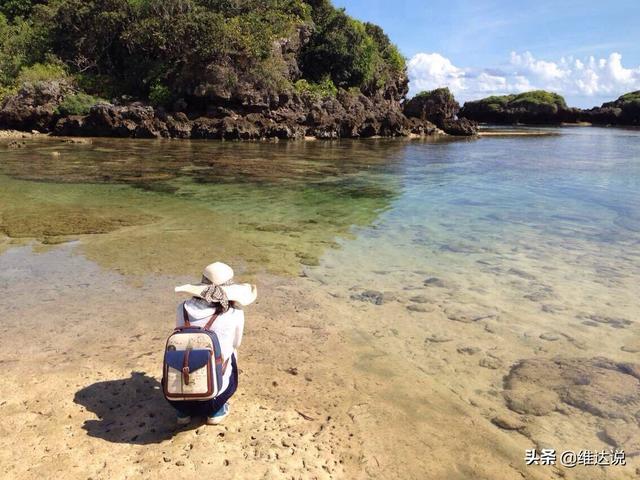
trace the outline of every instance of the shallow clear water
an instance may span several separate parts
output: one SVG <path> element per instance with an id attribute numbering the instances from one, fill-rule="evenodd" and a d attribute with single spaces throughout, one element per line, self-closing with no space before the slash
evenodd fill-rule
<path id="1" fill-rule="evenodd" d="M 228 258 L 249 273 L 267 271 L 297 275 L 302 270 L 324 282 L 383 289 L 411 288 L 410 274 L 445 277 L 471 295 L 491 292 L 492 286 L 517 297 L 535 291 L 538 299 L 560 300 L 577 288 L 583 295 L 605 282 L 618 301 L 632 302 L 636 292 L 626 290 L 630 277 L 640 280 L 640 131 L 618 129 L 570 128 L 555 130 L 558 135 L 522 137 L 487 137 L 475 140 L 441 141 L 376 140 L 331 142 L 234 143 L 133 141 L 113 139 L 94 140 L 92 144 L 66 144 L 49 139 L 28 143 L 26 148 L 0 151 L 0 230 L 7 236 L 1 250 L 34 237 L 48 245 L 80 238 L 78 251 L 107 268 L 130 274 L 190 273 L 212 258 Z M 625 279 L 623 288 L 615 279 Z"/>

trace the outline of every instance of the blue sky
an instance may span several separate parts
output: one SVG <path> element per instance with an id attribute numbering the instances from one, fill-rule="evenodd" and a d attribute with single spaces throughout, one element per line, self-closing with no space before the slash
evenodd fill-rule
<path id="1" fill-rule="evenodd" d="M 570 104 L 578 106 L 592 106 L 614 98 L 627 91 L 640 89 L 640 0 L 555 0 L 520 1 L 460 0 L 396 0 L 392 2 L 380 0 L 333 0 L 336 6 L 345 7 L 348 13 L 356 18 L 380 24 L 409 60 L 409 70 L 413 92 L 447 83 L 463 101 L 496 93 L 509 93 L 534 88 L 544 88 L 557 91 L 565 96 Z"/>

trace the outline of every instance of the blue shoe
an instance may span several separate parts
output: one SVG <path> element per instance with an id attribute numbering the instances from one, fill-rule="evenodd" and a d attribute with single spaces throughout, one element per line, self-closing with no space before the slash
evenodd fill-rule
<path id="1" fill-rule="evenodd" d="M 216 412 L 208 416 L 206 422 L 209 425 L 217 425 L 223 422 L 224 418 L 228 415 L 230 410 L 230 406 L 228 402 L 227 402 Z"/>

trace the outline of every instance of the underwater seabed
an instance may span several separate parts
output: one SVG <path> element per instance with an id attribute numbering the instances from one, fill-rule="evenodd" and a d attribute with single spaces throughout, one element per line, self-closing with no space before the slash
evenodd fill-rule
<path id="1" fill-rule="evenodd" d="M 26 284 L 38 268 L 19 269 L 20 263 L 37 265 L 40 257 L 68 283 L 77 269 L 79 282 L 88 274 L 100 285 L 136 283 L 140 297 L 150 302 L 180 279 L 197 276 L 204 263 L 221 258 L 236 266 L 240 276 L 267 285 L 268 300 L 257 305 L 257 339 L 270 335 L 304 353 L 316 335 L 335 340 L 336 355 L 348 357 L 348 380 L 330 376 L 301 381 L 311 389 L 319 382 L 347 382 L 353 403 L 347 421 L 372 434 L 363 444 L 381 460 L 411 476 L 430 463 L 422 452 L 444 460 L 431 468 L 439 472 L 455 471 L 459 478 L 493 478 L 504 464 L 526 478 L 556 478 L 560 467 L 525 469 L 524 448 L 589 449 L 626 449 L 628 469 L 581 468 L 561 471 L 567 479 L 633 478 L 640 452 L 640 323 L 640 131 L 569 127 L 544 136 L 492 136 L 470 141 L 423 141 L 389 140 L 258 143 L 166 142 L 95 139 L 89 144 L 62 144 L 52 140 L 28 142 L 26 148 L 0 152 L 0 264 L 3 282 L 11 288 L 13 277 Z M 273 331 L 260 318 L 269 302 L 284 315 L 281 330 Z M 456 454 L 456 448 L 492 457 L 483 465 Z M 314 369 L 325 370 L 324 360 L 313 357 Z M 376 421 L 382 413 L 392 419 L 383 425 Z M 399 453 L 384 442 L 404 445 Z M 32 307 L 9 304 L 13 312 Z M 287 285 L 274 287 L 273 274 Z M 269 356 L 266 346 L 257 356 Z"/>

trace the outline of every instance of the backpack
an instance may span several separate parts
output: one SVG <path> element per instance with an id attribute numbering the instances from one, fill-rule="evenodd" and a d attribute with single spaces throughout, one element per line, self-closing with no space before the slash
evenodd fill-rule
<path id="1" fill-rule="evenodd" d="M 222 384 L 222 378 L 227 366 L 227 361 L 223 361 L 220 345 L 216 334 L 211 328 L 218 315 L 216 310 L 204 327 L 191 326 L 184 302 L 182 307 L 183 313 L 184 325 L 176 328 L 166 341 L 163 370 L 163 392 L 166 399 L 170 401 L 203 401 L 215 398 L 220 392 Z"/>

